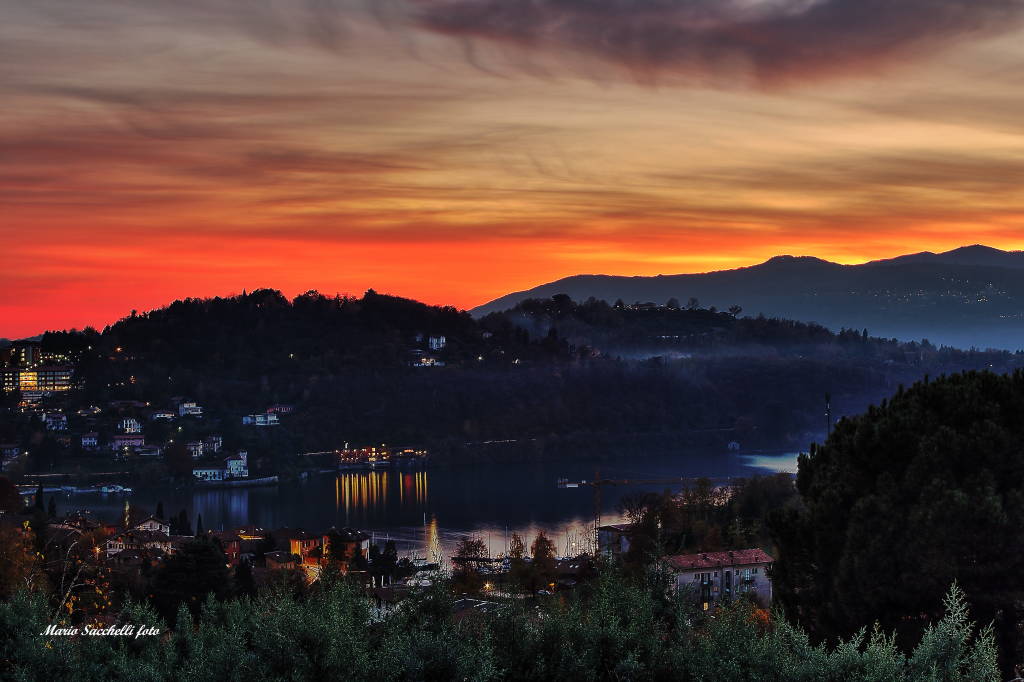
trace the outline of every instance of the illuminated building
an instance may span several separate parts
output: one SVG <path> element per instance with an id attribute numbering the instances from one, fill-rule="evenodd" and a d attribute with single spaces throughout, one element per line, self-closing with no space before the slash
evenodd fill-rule
<path id="1" fill-rule="evenodd" d="M 116 434 L 111 439 L 111 447 L 115 452 L 127 450 L 129 448 L 140 447 L 145 445 L 144 436 L 140 434 Z"/>
<path id="2" fill-rule="evenodd" d="M 142 432 L 142 425 L 136 418 L 125 418 L 119 422 L 118 427 L 122 432 L 130 434 L 137 434 Z"/>
<path id="3" fill-rule="evenodd" d="M 20 342 L 12 345 L 11 350 L 11 357 L 10 361 L 12 365 L 22 368 L 33 368 L 37 366 L 41 363 L 41 348 L 39 342 Z"/>
<path id="4" fill-rule="evenodd" d="M 63 392 L 71 389 L 72 369 L 67 366 L 42 366 L 33 368 L 9 367 L 0 370 L 0 385 L 5 393 L 18 391 L 22 392 L 37 391 L 45 393 L 50 392 Z"/>
<path id="5" fill-rule="evenodd" d="M 5 393 L 12 393 L 18 391 L 20 387 L 20 369 L 10 367 L 0 368 L 0 389 Z"/>
<path id="6" fill-rule="evenodd" d="M 280 421 L 277 413 L 260 413 L 258 414 L 246 415 L 242 417 L 242 425 L 252 425 L 262 427 L 279 425 Z"/>
<path id="7" fill-rule="evenodd" d="M 68 424 L 66 415 L 62 413 L 48 413 L 44 416 L 44 420 L 47 430 L 54 431 L 63 431 L 67 430 Z"/>

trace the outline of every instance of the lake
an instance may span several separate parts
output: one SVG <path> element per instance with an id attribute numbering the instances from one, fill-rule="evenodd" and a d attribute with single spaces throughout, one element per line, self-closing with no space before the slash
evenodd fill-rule
<path id="1" fill-rule="evenodd" d="M 318 532 L 333 527 L 351 526 L 372 534 L 379 541 L 394 539 L 402 556 L 447 556 L 461 539 L 471 535 L 485 542 L 493 554 L 504 552 L 513 531 L 530 543 L 542 529 L 555 541 L 559 554 L 573 554 L 583 550 L 592 535 L 595 504 L 594 487 L 558 488 L 557 479 L 593 480 L 598 471 L 602 479 L 641 479 L 706 476 L 714 479 L 796 471 L 796 454 L 698 454 L 690 453 L 607 459 L 553 458 L 540 462 L 433 467 L 316 474 L 305 480 L 268 487 L 232 489 L 143 489 L 129 496 L 90 494 L 57 495 L 60 512 L 87 507 L 109 522 L 119 520 L 126 500 L 151 512 L 161 500 L 167 515 L 186 509 L 193 524 L 200 514 L 205 529 L 234 529 L 250 523 L 263 528 L 296 527 Z M 614 523 L 623 520 L 617 509 L 621 497 L 637 491 L 679 490 L 679 484 L 601 486 L 601 523 Z"/>

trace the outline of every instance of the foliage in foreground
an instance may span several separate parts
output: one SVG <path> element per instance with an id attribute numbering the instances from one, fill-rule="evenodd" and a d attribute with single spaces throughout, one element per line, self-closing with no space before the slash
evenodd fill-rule
<path id="1" fill-rule="evenodd" d="M 928 618 L 936 619 L 943 609 L 942 595 L 954 580 L 971 596 L 976 618 L 992 623 L 1007 669 L 1024 661 L 1024 573 L 1020 570 L 1019 549 L 1024 543 L 1024 464 L 1020 455 L 1024 439 L 1024 371 L 1003 376 L 987 372 L 970 372 L 917 383 L 862 415 L 841 420 L 826 443 L 801 457 L 797 482 L 803 505 L 780 511 L 773 523 L 780 555 L 773 574 L 776 599 L 816 637 L 847 636 L 864 623 L 879 620 L 883 627 L 913 641 Z"/>
<path id="2" fill-rule="evenodd" d="M 589 594 L 563 600 L 517 600 L 490 613 L 453 618 L 451 592 L 444 585 L 422 592 L 381 617 L 358 589 L 335 579 L 302 596 L 270 591 L 255 597 L 218 602 L 210 598 L 195 620 L 183 606 L 173 633 L 161 626 L 161 637 L 40 637 L 49 622 L 44 597 L 21 591 L 0 606 L 0 678 L 14 680 L 366 680 L 777 680 L 966 681 L 999 680 L 995 648 L 990 630 L 977 631 L 969 619 L 963 593 L 955 585 L 947 596 L 945 617 L 932 627 L 909 658 L 882 631 L 863 631 L 834 648 L 811 644 L 805 632 L 744 602 L 721 611 L 714 619 L 700 620 L 686 603 L 661 596 L 663 591 L 605 573 L 593 585 Z M 160 617 L 148 607 L 133 605 L 123 613 L 122 622 L 158 625 Z"/>

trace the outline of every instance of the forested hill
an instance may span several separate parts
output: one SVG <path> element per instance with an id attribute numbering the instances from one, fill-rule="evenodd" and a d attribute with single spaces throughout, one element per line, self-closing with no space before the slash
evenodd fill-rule
<path id="1" fill-rule="evenodd" d="M 179 301 L 161 309 L 129 316 L 102 331 L 48 333 L 42 338 L 43 350 L 66 352 L 77 358 L 77 377 L 84 387 L 70 398 L 84 405 L 107 405 L 115 399 L 133 399 L 161 408 L 177 396 L 191 397 L 205 406 L 205 427 L 256 451 L 290 452 L 337 447 L 343 443 L 418 443 L 457 455 L 464 444 L 503 439 L 528 444 L 538 452 L 552 442 L 632 439 L 676 447 L 723 447 L 733 439 L 748 447 L 804 447 L 823 430 L 822 399 L 830 392 L 836 415 L 859 413 L 897 388 L 923 377 L 967 369 L 1006 371 L 1022 365 L 1019 353 L 966 351 L 874 338 L 864 329 L 834 333 L 820 326 L 681 305 L 617 306 L 598 301 L 575 304 L 566 296 L 524 302 L 514 309 L 475 320 L 465 312 L 369 292 L 360 298 L 330 297 L 310 292 L 290 300 L 270 289 L 234 297 Z M 258 431 L 240 425 L 240 416 L 262 411 L 275 402 L 295 405 L 280 427 Z"/>
<path id="2" fill-rule="evenodd" d="M 976 245 L 941 253 L 921 253 L 857 265 L 843 265 L 808 256 L 776 256 L 763 263 L 748 267 L 704 273 L 645 276 L 576 275 L 498 298 L 471 311 L 477 316 L 507 309 L 528 298 L 547 298 L 563 292 L 578 302 L 593 297 L 611 302 L 621 298 L 628 303 L 648 301 L 663 303 L 673 297 L 685 301 L 694 296 L 704 304 L 727 308 L 738 303 L 750 314 L 816 322 L 836 331 L 843 327 L 868 328 L 880 334 L 908 340 L 928 338 L 935 342 L 964 347 L 1019 349 L 1024 335 L 1024 252 L 1008 252 Z"/>

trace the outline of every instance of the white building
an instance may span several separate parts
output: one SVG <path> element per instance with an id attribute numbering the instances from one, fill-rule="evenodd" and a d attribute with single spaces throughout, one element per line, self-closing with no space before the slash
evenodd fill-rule
<path id="1" fill-rule="evenodd" d="M 85 449 L 96 449 L 98 446 L 98 434 L 94 432 L 91 432 L 81 435 L 81 446 Z"/>
<path id="2" fill-rule="evenodd" d="M 443 334 L 438 336 L 430 336 L 428 340 L 428 344 L 430 349 L 434 351 L 438 351 L 444 349 L 446 345 L 446 338 Z"/>
<path id="3" fill-rule="evenodd" d="M 220 481 L 224 479 L 226 470 L 222 467 L 208 466 L 193 468 L 193 474 L 194 478 L 204 481 Z"/>
<path id="4" fill-rule="evenodd" d="M 247 455 L 247 451 L 242 450 L 237 454 L 225 459 L 225 471 L 224 478 L 248 478 Z"/>
<path id="5" fill-rule="evenodd" d="M 242 417 L 242 425 L 252 425 L 261 427 L 278 425 L 280 423 L 278 415 L 275 413 L 260 413 L 258 414 L 246 415 Z"/>
<path id="6" fill-rule="evenodd" d="M 45 422 L 47 430 L 56 431 L 63 431 L 67 430 L 67 417 L 62 413 L 47 413 L 45 416 Z"/>
<path id="7" fill-rule="evenodd" d="M 201 417 L 203 413 L 203 408 L 193 401 L 183 401 L 179 406 L 179 416 L 192 416 Z"/>
<path id="8" fill-rule="evenodd" d="M 204 446 L 202 442 L 198 441 L 187 442 L 186 447 L 190 454 L 193 459 L 197 459 L 203 456 L 204 450 Z"/>
<path id="9" fill-rule="evenodd" d="M 152 515 L 133 526 L 133 529 L 138 530 L 154 531 L 162 533 L 166 535 L 170 533 L 170 523 Z"/>
<path id="10" fill-rule="evenodd" d="M 127 434 L 137 434 L 142 432 L 142 425 L 136 418 L 125 418 L 120 421 L 118 425 L 119 430 Z"/>

